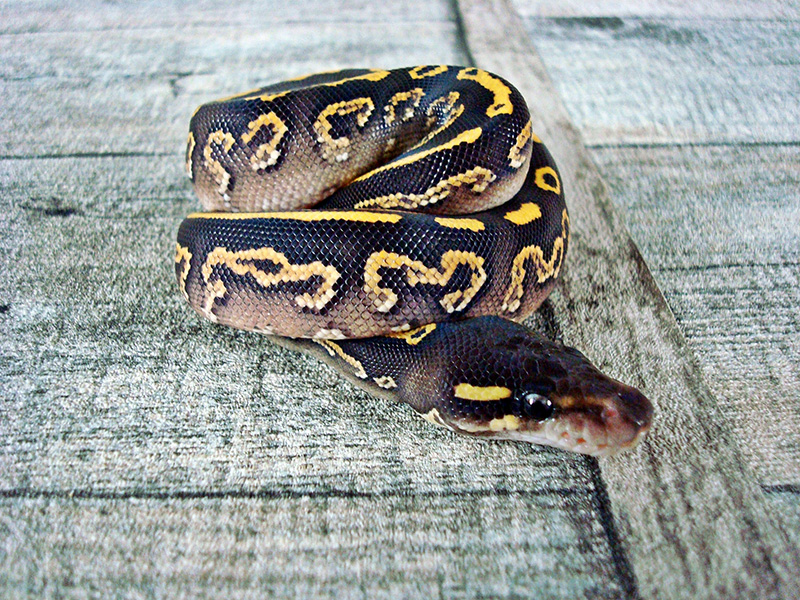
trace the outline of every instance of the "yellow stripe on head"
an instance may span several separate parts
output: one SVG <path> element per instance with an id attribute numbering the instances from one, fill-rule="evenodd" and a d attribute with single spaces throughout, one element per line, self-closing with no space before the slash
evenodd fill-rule
<path id="1" fill-rule="evenodd" d="M 500 400 L 511 397 L 512 392 L 509 388 L 501 386 L 476 386 L 466 383 L 461 383 L 454 386 L 454 395 L 458 398 L 475 401 L 491 401 Z"/>

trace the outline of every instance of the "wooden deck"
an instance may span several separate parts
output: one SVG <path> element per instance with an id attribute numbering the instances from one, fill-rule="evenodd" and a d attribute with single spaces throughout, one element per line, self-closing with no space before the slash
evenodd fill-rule
<path id="1" fill-rule="evenodd" d="M 2 3 L 0 24 L 0 358 L 0 596 L 11 598 L 402 598 L 795 598 L 800 584 L 800 306 L 800 12 L 793 2 L 708 2 L 690 9 L 676 3 L 498 0 L 304 1 L 289 9 L 242 3 L 235 10 L 213 3 Z M 647 441 L 633 453 L 601 461 L 544 448 L 469 440 L 429 426 L 409 411 L 366 396 L 312 359 L 277 348 L 260 337 L 199 322 L 176 292 L 171 253 L 179 220 L 198 206 L 181 168 L 189 114 L 202 101 L 304 73 L 350 66 L 401 66 L 424 63 L 475 64 L 506 76 L 523 91 L 535 115 L 535 129 L 555 155 L 562 172 L 574 230 L 564 282 L 530 324 L 577 346 L 610 373 L 642 387 L 657 406 L 657 422 Z"/>

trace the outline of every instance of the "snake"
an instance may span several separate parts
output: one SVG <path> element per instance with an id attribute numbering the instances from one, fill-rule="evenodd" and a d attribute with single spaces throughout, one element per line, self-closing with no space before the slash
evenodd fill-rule
<path id="1" fill-rule="evenodd" d="M 640 391 L 604 374 L 580 352 L 529 329 L 521 323 L 548 298 L 562 272 L 570 238 L 570 221 L 558 166 L 534 130 L 527 103 L 519 91 L 502 77 L 476 67 L 425 65 L 399 69 L 348 69 L 302 76 L 204 104 L 191 117 L 185 167 L 204 210 L 185 217 L 177 233 L 175 268 L 180 292 L 197 313 L 211 322 L 265 335 L 278 344 L 313 355 L 373 395 L 407 405 L 430 422 L 469 436 L 530 442 L 594 456 L 608 456 L 635 445 L 650 428 L 654 407 Z"/>

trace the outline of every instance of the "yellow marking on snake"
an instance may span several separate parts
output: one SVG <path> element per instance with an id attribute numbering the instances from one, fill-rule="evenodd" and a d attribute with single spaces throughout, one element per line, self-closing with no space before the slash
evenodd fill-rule
<path id="1" fill-rule="evenodd" d="M 300 210 L 298 211 L 268 212 L 240 213 L 226 213 L 202 212 L 189 214 L 187 219 L 243 220 L 252 219 L 280 219 L 307 222 L 336 221 L 343 221 L 369 223 L 396 223 L 402 220 L 402 215 L 395 213 L 388 213 L 357 211 L 324 211 Z"/>
<path id="2" fill-rule="evenodd" d="M 250 158 L 251 168 L 256 171 L 275 164 L 280 156 L 280 152 L 277 149 L 283 137 L 288 130 L 286 125 L 274 112 L 270 111 L 271 112 L 262 114 L 248 124 L 248 130 L 241 137 L 242 143 L 249 144 L 259 131 L 263 128 L 271 133 L 271 138 L 266 142 L 258 146 L 255 152 Z"/>
<path id="3" fill-rule="evenodd" d="M 250 275 L 261 287 L 267 289 L 281 283 L 306 281 L 313 277 L 321 277 L 323 281 L 313 295 L 306 292 L 295 297 L 295 303 L 302 308 L 322 309 L 335 295 L 333 287 L 341 275 L 335 268 L 317 261 L 306 264 L 291 264 L 285 255 L 269 247 L 236 251 L 231 251 L 223 247 L 217 247 L 208 253 L 201 270 L 209 294 L 203 309 L 204 314 L 211 315 L 214 302 L 228 293 L 222 277 L 218 276 L 212 280 L 215 268 L 222 266 L 240 276 Z M 270 262 L 280 269 L 274 272 L 263 271 L 256 266 L 256 261 L 265 261 Z"/>
<path id="4" fill-rule="evenodd" d="M 405 340 L 408 345 L 417 345 L 426 337 L 436 329 L 436 323 L 430 323 L 409 331 L 392 333 L 385 336 L 386 337 Z"/>
<path id="5" fill-rule="evenodd" d="M 489 430 L 497 432 L 498 431 L 510 431 L 519 430 L 522 421 L 514 415 L 505 415 L 504 417 L 492 419 L 489 423 Z"/>
<path id="6" fill-rule="evenodd" d="M 542 215 L 540 207 L 535 203 L 522 203 L 518 209 L 510 211 L 504 215 L 505 219 L 517 225 L 525 225 L 541 217 Z"/>
<path id="7" fill-rule="evenodd" d="M 426 111 L 426 115 L 428 116 L 427 125 L 428 127 L 432 127 L 439 117 L 440 118 L 445 115 L 449 116 L 460 97 L 459 91 L 451 91 L 445 96 L 440 97 L 431 102 Z M 437 117 L 436 113 L 437 109 L 441 112 L 441 116 Z"/>
<path id="8" fill-rule="evenodd" d="M 532 124 L 529 119 L 518 135 L 515 142 L 510 151 L 508 157 L 512 168 L 517 169 L 523 165 L 526 158 L 525 154 L 523 151 L 532 137 Z"/>
<path id="9" fill-rule="evenodd" d="M 456 91 L 451 91 L 447 96 L 443 96 L 433 101 L 428 107 L 426 111 L 427 118 L 426 126 L 432 130 L 418 142 L 414 147 L 423 147 L 432 139 L 446 129 L 461 116 L 465 109 L 464 104 L 455 105 L 461 95 Z M 437 121 L 441 121 L 440 126 L 433 128 Z"/>
<path id="10" fill-rule="evenodd" d="M 430 155 L 444 151 L 465 143 L 473 143 L 478 140 L 482 132 L 482 128 L 478 127 L 463 132 L 456 136 L 452 139 L 436 147 L 407 156 L 377 168 L 357 178 L 353 181 L 361 181 L 381 172 L 414 163 Z"/>
<path id="11" fill-rule="evenodd" d="M 487 116 L 492 117 L 502 114 L 513 114 L 513 106 L 510 99 L 511 93 L 511 89 L 499 79 L 487 72 L 483 70 L 475 68 L 466 68 L 458 73 L 457 78 L 461 80 L 471 80 L 475 81 L 494 95 L 494 103 L 486 109 Z"/>
<path id="12" fill-rule="evenodd" d="M 344 135 L 335 139 L 332 135 L 332 125 L 329 120 L 333 115 L 344 116 L 355 113 L 357 126 L 362 129 L 366 124 L 375 107 L 372 99 L 364 97 L 337 102 L 328 106 L 320 112 L 313 126 L 318 135 L 317 141 L 324 145 L 322 153 L 324 159 L 332 163 L 341 162 L 349 158 L 350 139 Z"/>
<path id="13" fill-rule="evenodd" d="M 448 250 L 442 255 L 440 269 L 430 267 L 419 261 L 413 260 L 407 256 L 385 251 L 373 252 L 366 261 L 364 271 L 364 289 L 372 298 L 377 312 L 388 312 L 398 301 L 398 295 L 389 288 L 381 287 L 380 269 L 405 269 L 406 279 L 409 285 L 414 286 L 421 284 L 444 286 L 450 281 L 459 265 L 464 265 L 471 269 L 472 273 L 469 286 L 464 290 L 456 290 L 443 296 L 439 303 L 449 313 L 462 311 L 474 297 L 488 278 L 484 268 L 484 258 L 478 256 L 474 253 L 455 250 Z"/>
<path id="14" fill-rule="evenodd" d="M 545 190 L 551 191 L 557 194 L 561 194 L 561 184 L 557 173 L 551 166 L 545 166 L 537 169 L 535 173 L 535 182 L 538 187 Z M 545 176 L 549 176 L 553 178 L 555 182 L 554 186 L 545 180 Z"/>
<path id="15" fill-rule="evenodd" d="M 176 265 L 183 262 L 178 278 L 180 291 L 185 298 L 189 300 L 188 294 L 186 291 L 186 282 L 191 265 L 190 260 L 191 262 L 192 255 L 188 247 L 180 246 L 182 245 L 176 243 L 176 248 L 175 261 Z"/>
<path id="16" fill-rule="evenodd" d="M 218 192 L 227 200 L 227 192 L 231 176 L 221 163 L 213 157 L 213 144 L 221 146 L 226 154 L 230 151 L 236 141 L 230 133 L 218 130 L 208 134 L 205 146 L 203 152 L 206 167 L 209 170 L 218 186 Z"/>
<path id="17" fill-rule="evenodd" d="M 458 383 L 454 388 L 454 395 L 458 398 L 474 401 L 492 401 L 499 400 L 511 397 L 512 392 L 509 388 L 502 386 L 476 386 L 466 383 Z"/>
<path id="18" fill-rule="evenodd" d="M 285 91 L 262 94 L 257 93 L 261 90 L 256 89 L 251 91 L 254 95 L 241 97 L 241 99 L 246 100 L 259 100 L 263 102 L 271 102 L 277 99 L 285 96 L 296 90 L 285 90 Z M 233 97 L 233 99 L 237 99 L 237 97 Z"/>
<path id="19" fill-rule="evenodd" d="M 392 389 L 397 387 L 397 384 L 394 379 L 390 376 L 386 375 L 387 376 L 374 377 L 373 380 L 378 386 L 384 389 Z"/>
<path id="20" fill-rule="evenodd" d="M 384 120 L 387 125 L 392 123 L 398 119 L 396 112 L 399 104 L 403 103 L 405 106 L 400 121 L 407 121 L 414 117 L 414 109 L 418 107 L 425 94 L 421 88 L 415 88 L 411 90 L 398 92 L 391 97 L 388 104 L 383 109 L 388 113 L 384 116 Z"/>
<path id="21" fill-rule="evenodd" d="M 186 165 L 185 165 L 188 176 L 191 180 L 193 177 L 193 162 L 192 157 L 196 144 L 194 133 L 190 131 L 187 142 L 186 159 Z"/>
<path id="22" fill-rule="evenodd" d="M 384 79 L 391 73 L 385 70 L 375 70 L 365 74 L 344 78 L 340 80 L 329 82 L 322 82 L 315 85 L 319 87 L 335 87 L 352 81 L 363 80 L 375 82 Z M 270 102 L 276 99 L 297 91 L 297 89 L 278 92 L 268 93 L 262 95 L 258 93 L 261 90 L 257 89 L 246 94 L 254 94 L 249 96 L 241 96 L 241 99 L 248 100 L 253 100 L 257 99 L 266 102 Z M 316 73 L 311 75 L 307 75 L 287 81 L 299 81 L 321 73 Z M 240 98 L 240 96 L 234 96 L 230 99 L 235 99 Z M 334 70 L 326 73 L 333 73 L 338 71 Z"/>
<path id="23" fill-rule="evenodd" d="M 447 71 L 448 67 L 444 65 L 433 66 L 429 65 L 420 65 L 409 70 L 409 76 L 413 79 L 421 79 L 438 75 Z"/>
<path id="24" fill-rule="evenodd" d="M 520 429 L 522 422 L 519 418 L 513 415 L 505 415 L 504 417 L 494 418 L 487 424 L 476 423 L 465 420 L 461 420 L 454 424 L 454 428 L 470 433 L 510 431 L 514 431 Z"/>
<path id="25" fill-rule="evenodd" d="M 381 81 L 392 73 L 387 70 L 377 69 L 365 74 L 349 77 L 337 81 L 322 83 L 319 86 L 326 87 L 334 87 L 353 81 L 363 80 L 372 82 Z"/>
<path id="26" fill-rule="evenodd" d="M 483 231 L 485 227 L 482 221 L 472 218 L 457 218 L 435 217 L 434 220 L 440 225 L 447 228 L 471 230 L 471 231 L 476 232 Z"/>
<path id="27" fill-rule="evenodd" d="M 472 192 L 478 194 L 484 192 L 490 183 L 497 178 L 491 170 L 479 166 L 465 172 L 449 177 L 430 187 L 423 194 L 405 193 L 399 192 L 373 198 L 357 203 L 354 208 L 367 208 L 376 206 L 387 209 L 395 208 L 412 209 L 437 203 L 444 199 L 457 189 L 463 186 L 470 186 Z"/>
<path id="28" fill-rule="evenodd" d="M 425 420 L 435 425 L 451 429 L 451 428 L 442 418 L 437 408 L 433 408 L 422 416 Z"/>
<path id="29" fill-rule="evenodd" d="M 506 293 L 502 307 L 503 311 L 511 313 L 519 309 L 525 290 L 524 283 L 527 273 L 525 266 L 526 262 L 530 260 L 533 273 L 539 283 L 543 283 L 549 279 L 558 276 L 564 257 L 565 242 L 567 241 L 569 225 L 569 219 L 566 209 L 562 214 L 562 235 L 554 240 L 549 261 L 544 256 L 544 252 L 541 247 L 534 245 L 525 247 L 513 258 L 511 273 L 511 283 Z"/>
<path id="30" fill-rule="evenodd" d="M 330 340 L 312 340 L 316 343 L 323 347 L 333 357 L 338 357 L 342 359 L 354 369 L 354 375 L 359 378 L 367 380 L 368 376 L 361 362 L 354 357 L 345 352 L 340 345 Z"/>

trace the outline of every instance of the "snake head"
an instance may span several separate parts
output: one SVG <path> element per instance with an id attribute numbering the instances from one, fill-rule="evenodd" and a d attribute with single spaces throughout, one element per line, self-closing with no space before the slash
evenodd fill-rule
<path id="1" fill-rule="evenodd" d="M 453 390 L 440 389 L 440 401 L 424 416 L 432 421 L 466 434 L 531 442 L 595 456 L 608 456 L 636 445 L 650 427 L 653 415 L 653 406 L 647 398 L 637 390 L 605 375 L 577 350 L 549 340 L 517 324 L 495 317 L 483 317 L 491 321 L 492 337 L 476 345 L 471 333 L 475 319 L 465 322 L 451 341 L 457 347 L 460 339 L 465 347 L 449 376 Z"/>

